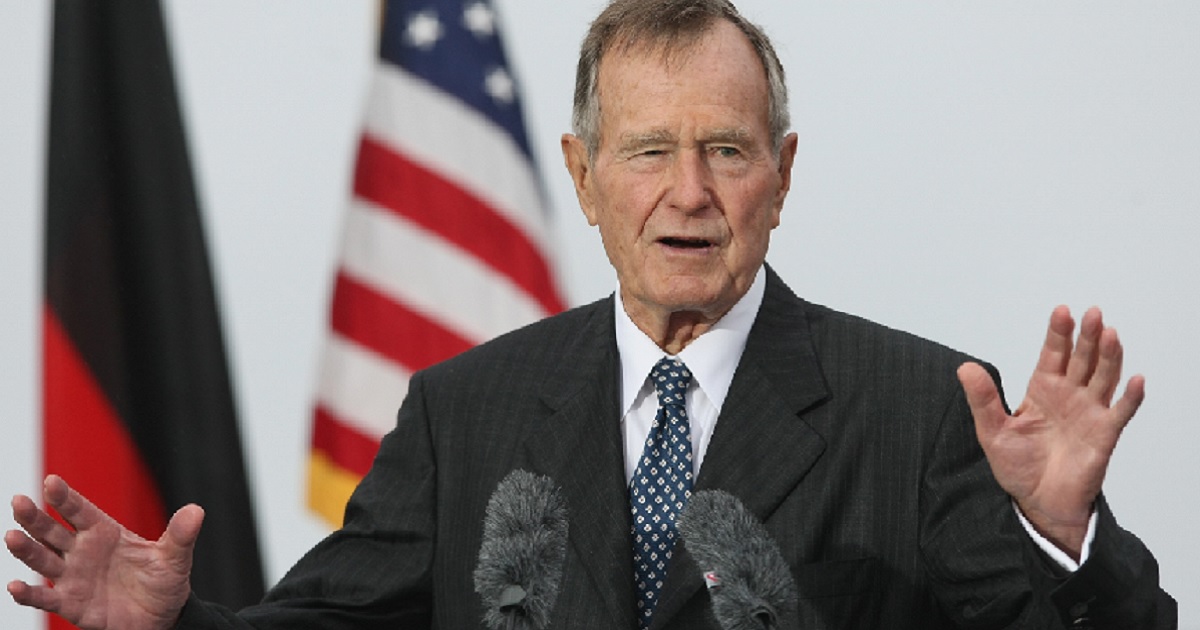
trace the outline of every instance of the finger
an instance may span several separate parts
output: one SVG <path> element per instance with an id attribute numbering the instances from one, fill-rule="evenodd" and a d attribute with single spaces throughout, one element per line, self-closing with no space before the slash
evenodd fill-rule
<path id="1" fill-rule="evenodd" d="M 57 552 L 65 552 L 70 550 L 74 543 L 74 534 L 45 512 L 37 507 L 31 498 L 20 494 L 12 499 L 12 508 L 14 519 L 33 539 Z"/>
<path id="2" fill-rule="evenodd" d="M 1096 369 L 1099 342 L 1101 334 L 1104 329 L 1100 309 L 1093 307 L 1086 311 L 1080 323 L 1079 336 L 1068 363 L 1066 374 L 1068 381 L 1078 385 L 1086 385 Z"/>
<path id="3" fill-rule="evenodd" d="M 172 563 L 177 570 L 186 573 L 190 571 L 194 548 L 201 529 L 204 517 L 204 512 L 202 508 L 194 504 L 189 504 L 177 510 L 170 520 L 165 531 L 158 541 L 168 561 Z"/>
<path id="4" fill-rule="evenodd" d="M 73 489 L 60 477 L 56 475 L 48 475 L 44 483 L 44 493 L 47 504 L 54 508 L 61 515 L 65 521 L 78 531 L 89 529 L 109 517 L 82 495 Z"/>
<path id="5" fill-rule="evenodd" d="M 1115 329 L 1107 328 L 1101 335 L 1098 343 L 1099 347 L 1099 359 L 1095 373 L 1088 385 L 1088 390 L 1105 405 L 1109 405 L 1115 393 L 1120 381 L 1123 364 L 1123 348 Z"/>
<path id="6" fill-rule="evenodd" d="M 1053 309 L 1046 336 L 1035 371 L 1056 374 L 1063 374 L 1069 361 L 1072 349 L 1072 334 L 1074 327 L 1074 322 L 1069 310 L 1064 304 Z"/>
<path id="7" fill-rule="evenodd" d="M 1113 406 L 1114 418 L 1119 430 L 1123 431 L 1125 427 L 1137 412 L 1145 397 L 1145 378 L 1140 375 L 1136 375 L 1130 379 L 1122 396 Z"/>
<path id="8" fill-rule="evenodd" d="M 7 589 L 10 595 L 16 603 L 49 612 L 58 612 L 62 598 L 50 587 L 30 584 L 20 581 L 8 582 Z"/>
<path id="9" fill-rule="evenodd" d="M 977 433 L 981 443 L 990 443 L 991 439 L 999 430 L 1008 416 L 1005 410 L 998 390 L 992 378 L 983 367 L 975 363 L 965 363 L 957 369 L 957 375 L 963 387 L 967 402 L 975 421 Z"/>
<path id="10" fill-rule="evenodd" d="M 16 530 L 9 530 L 4 537 L 5 545 L 12 555 L 32 570 L 49 579 L 55 579 L 62 574 L 65 568 L 65 562 L 63 558 L 24 533 Z"/>

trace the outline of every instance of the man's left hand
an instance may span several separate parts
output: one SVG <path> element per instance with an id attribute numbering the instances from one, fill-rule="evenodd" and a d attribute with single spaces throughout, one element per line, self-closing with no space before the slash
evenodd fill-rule
<path id="1" fill-rule="evenodd" d="M 1062 305 L 1053 312 L 1040 356 L 1023 401 L 1011 416 L 1006 411 L 993 379 L 979 364 L 965 363 L 957 371 L 975 420 L 977 435 L 997 481 L 1012 497 L 1035 529 L 1074 559 L 1079 558 L 1095 498 L 1099 494 L 1117 439 L 1144 399 L 1144 377 L 1132 376 L 1119 400 L 1111 402 L 1121 379 L 1123 350 L 1115 330 L 1104 326 L 1099 308 L 1088 309 L 1083 318 L 1077 342 L 1072 342 L 1074 322 L 1068 308 Z"/>

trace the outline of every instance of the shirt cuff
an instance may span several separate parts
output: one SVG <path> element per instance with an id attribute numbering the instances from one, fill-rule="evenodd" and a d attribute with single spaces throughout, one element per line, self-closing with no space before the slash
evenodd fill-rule
<path id="1" fill-rule="evenodd" d="M 1088 559 L 1091 546 L 1095 536 L 1097 517 L 1095 510 L 1092 511 L 1080 553 L 1080 558 L 1078 563 L 1060 549 L 1037 532 L 1013 500 L 1012 505 L 1020 522 L 1028 534 L 1043 552 L 1068 572 L 1075 572 Z"/>

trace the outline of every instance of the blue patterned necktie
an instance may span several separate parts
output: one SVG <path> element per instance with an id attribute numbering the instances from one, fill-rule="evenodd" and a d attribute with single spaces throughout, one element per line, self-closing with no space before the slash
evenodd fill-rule
<path id="1" fill-rule="evenodd" d="M 693 462 L 690 427 L 685 406 L 685 393 L 692 377 L 682 361 L 663 357 L 651 371 L 651 379 L 658 395 L 659 407 L 642 455 L 630 484 L 630 493 L 633 527 L 635 578 L 638 594 L 638 616 L 641 629 L 649 626 L 676 539 L 675 520 L 686 504 L 692 490 Z"/>

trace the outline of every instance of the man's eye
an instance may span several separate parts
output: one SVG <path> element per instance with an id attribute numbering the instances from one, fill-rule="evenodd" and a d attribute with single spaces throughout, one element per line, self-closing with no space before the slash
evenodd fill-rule
<path id="1" fill-rule="evenodd" d="M 715 153 L 721 157 L 730 158 L 740 156 L 740 151 L 736 147 L 726 146 L 714 147 Z"/>

